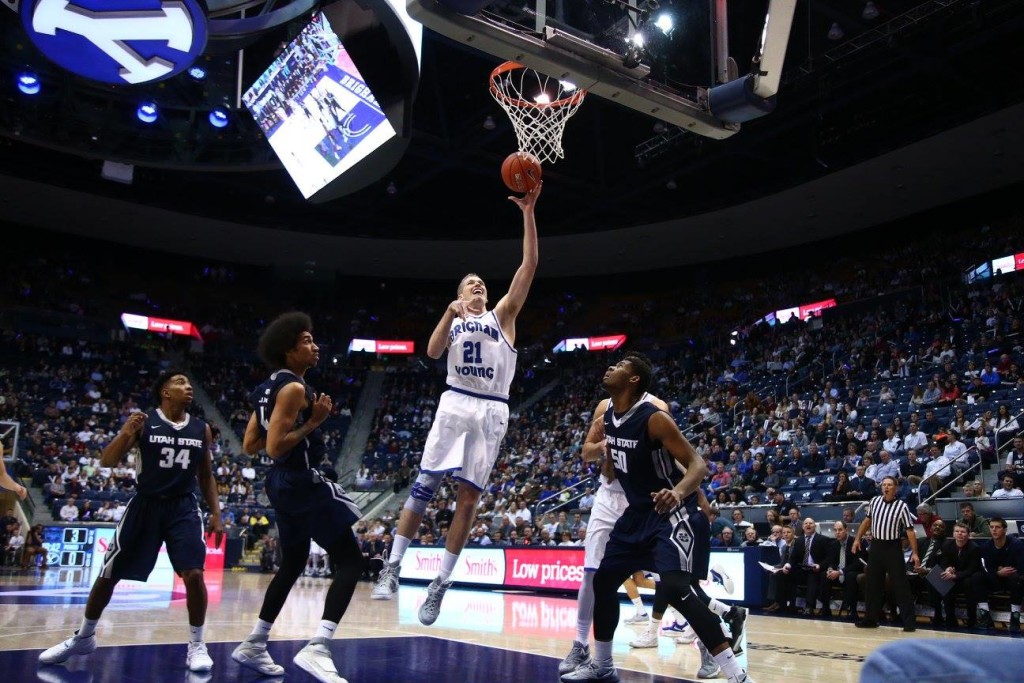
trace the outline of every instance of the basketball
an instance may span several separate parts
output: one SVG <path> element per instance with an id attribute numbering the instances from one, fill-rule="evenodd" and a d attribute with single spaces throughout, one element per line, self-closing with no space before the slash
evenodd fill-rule
<path id="1" fill-rule="evenodd" d="M 526 152 L 514 152 L 506 157 L 501 168 L 502 179 L 507 187 L 515 193 L 525 193 L 533 189 L 539 183 L 542 173 L 540 161 L 536 156 Z"/>

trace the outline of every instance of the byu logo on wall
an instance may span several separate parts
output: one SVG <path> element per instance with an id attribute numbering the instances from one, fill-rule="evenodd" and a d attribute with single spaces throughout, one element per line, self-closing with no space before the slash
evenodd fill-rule
<path id="1" fill-rule="evenodd" d="M 46 56 L 67 70 L 95 81 L 123 85 L 134 85 L 168 78 L 188 68 L 205 49 L 208 32 L 206 16 L 198 0 L 23 0 L 21 7 L 22 23 L 33 42 Z"/>

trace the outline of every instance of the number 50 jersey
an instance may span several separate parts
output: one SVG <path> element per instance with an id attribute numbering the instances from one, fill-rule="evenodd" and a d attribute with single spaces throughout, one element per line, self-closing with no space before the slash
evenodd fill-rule
<path id="1" fill-rule="evenodd" d="M 452 322 L 449 337 L 447 366 L 448 370 L 447 385 L 481 397 L 508 400 L 509 388 L 515 372 L 517 353 L 504 337 L 494 311 L 489 311 L 480 316 L 469 316 L 464 320 L 457 318 Z"/>
<path id="2" fill-rule="evenodd" d="M 197 487 L 197 468 L 207 451 L 206 434 L 207 425 L 204 421 L 187 413 L 184 422 L 174 423 L 167 419 L 159 408 L 149 411 L 138 441 L 140 456 L 137 468 L 137 491 L 139 495 L 160 496 L 176 496 L 194 492 Z"/>

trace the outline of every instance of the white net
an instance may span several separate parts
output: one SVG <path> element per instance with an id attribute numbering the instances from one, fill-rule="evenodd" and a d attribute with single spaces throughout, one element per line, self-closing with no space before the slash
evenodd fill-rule
<path id="1" fill-rule="evenodd" d="M 566 122 L 576 112 L 586 95 L 585 91 L 568 82 L 544 75 L 515 62 L 506 62 L 491 71 L 490 93 L 507 113 L 514 127 L 520 151 L 531 153 L 542 161 L 553 163 L 565 156 L 562 147 L 562 136 Z"/>

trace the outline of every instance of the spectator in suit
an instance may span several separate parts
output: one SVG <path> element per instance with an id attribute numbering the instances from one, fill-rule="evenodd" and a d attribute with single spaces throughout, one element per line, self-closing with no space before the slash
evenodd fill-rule
<path id="1" fill-rule="evenodd" d="M 855 471 L 855 475 L 850 479 L 850 492 L 849 497 L 859 499 L 869 499 L 875 496 L 877 492 L 876 482 L 866 476 L 866 467 L 863 465 L 858 465 Z"/>
<path id="2" fill-rule="evenodd" d="M 814 520 L 809 517 L 802 521 L 803 534 L 796 539 L 789 560 L 783 567 L 783 574 L 794 574 L 794 582 L 799 583 L 801 575 L 806 582 L 805 607 L 804 614 L 813 614 L 823 590 L 826 564 L 831 554 L 832 539 L 817 532 L 817 526 Z M 825 594 L 822 616 L 831 616 L 831 611 Z"/>
<path id="3" fill-rule="evenodd" d="M 943 545 L 941 564 L 943 571 L 941 575 L 943 579 L 954 582 L 954 587 L 942 598 L 948 626 L 956 627 L 955 606 L 955 597 L 960 594 L 965 595 L 968 605 L 967 616 L 967 626 L 972 629 L 977 623 L 977 606 L 975 598 L 970 589 L 972 576 L 982 570 L 980 548 L 969 538 L 970 532 L 968 526 L 960 521 L 954 525 L 953 539 L 947 539 Z"/>
<path id="4" fill-rule="evenodd" d="M 859 554 L 852 551 L 853 539 L 845 522 L 839 520 L 832 523 L 835 534 L 835 541 L 832 545 L 830 554 L 826 562 L 826 569 L 824 578 L 823 599 L 825 606 L 823 610 L 826 616 L 830 614 L 828 600 L 832 588 L 838 584 L 842 587 L 842 602 L 839 609 L 839 614 L 841 618 L 843 610 L 847 609 L 847 618 L 852 621 L 857 619 L 858 587 L 857 576 L 862 573 L 866 565 L 867 553 L 862 550 Z"/>
<path id="5" fill-rule="evenodd" d="M 1007 523 L 1003 518 L 993 517 L 989 522 L 991 537 L 991 542 L 980 544 L 980 552 L 984 568 L 973 576 L 971 580 L 972 593 L 978 604 L 977 620 L 979 625 L 987 628 L 993 626 L 988 603 L 990 594 L 994 591 L 1008 591 L 1010 596 L 1010 630 L 1019 632 L 1022 597 L 1024 593 L 1024 540 L 1007 536 Z"/>
<path id="6" fill-rule="evenodd" d="M 795 586 L 791 576 L 781 571 L 770 574 L 768 590 L 768 598 L 773 601 L 764 611 L 771 612 L 780 610 L 791 611 L 795 595 Z M 782 544 L 780 548 L 780 561 L 775 567 L 781 570 L 790 561 L 794 540 L 794 531 L 792 527 L 786 526 L 782 528 Z"/>
<path id="7" fill-rule="evenodd" d="M 917 575 L 910 580 L 916 594 L 923 589 L 927 590 L 934 613 L 932 625 L 936 627 L 945 625 L 946 621 L 943 617 L 942 606 L 942 596 L 924 579 L 932 569 L 941 562 L 943 545 L 947 540 L 947 530 L 945 522 L 938 518 L 934 518 L 925 536 L 918 537 L 918 545 L 921 556 L 920 566 L 915 570 Z"/>

